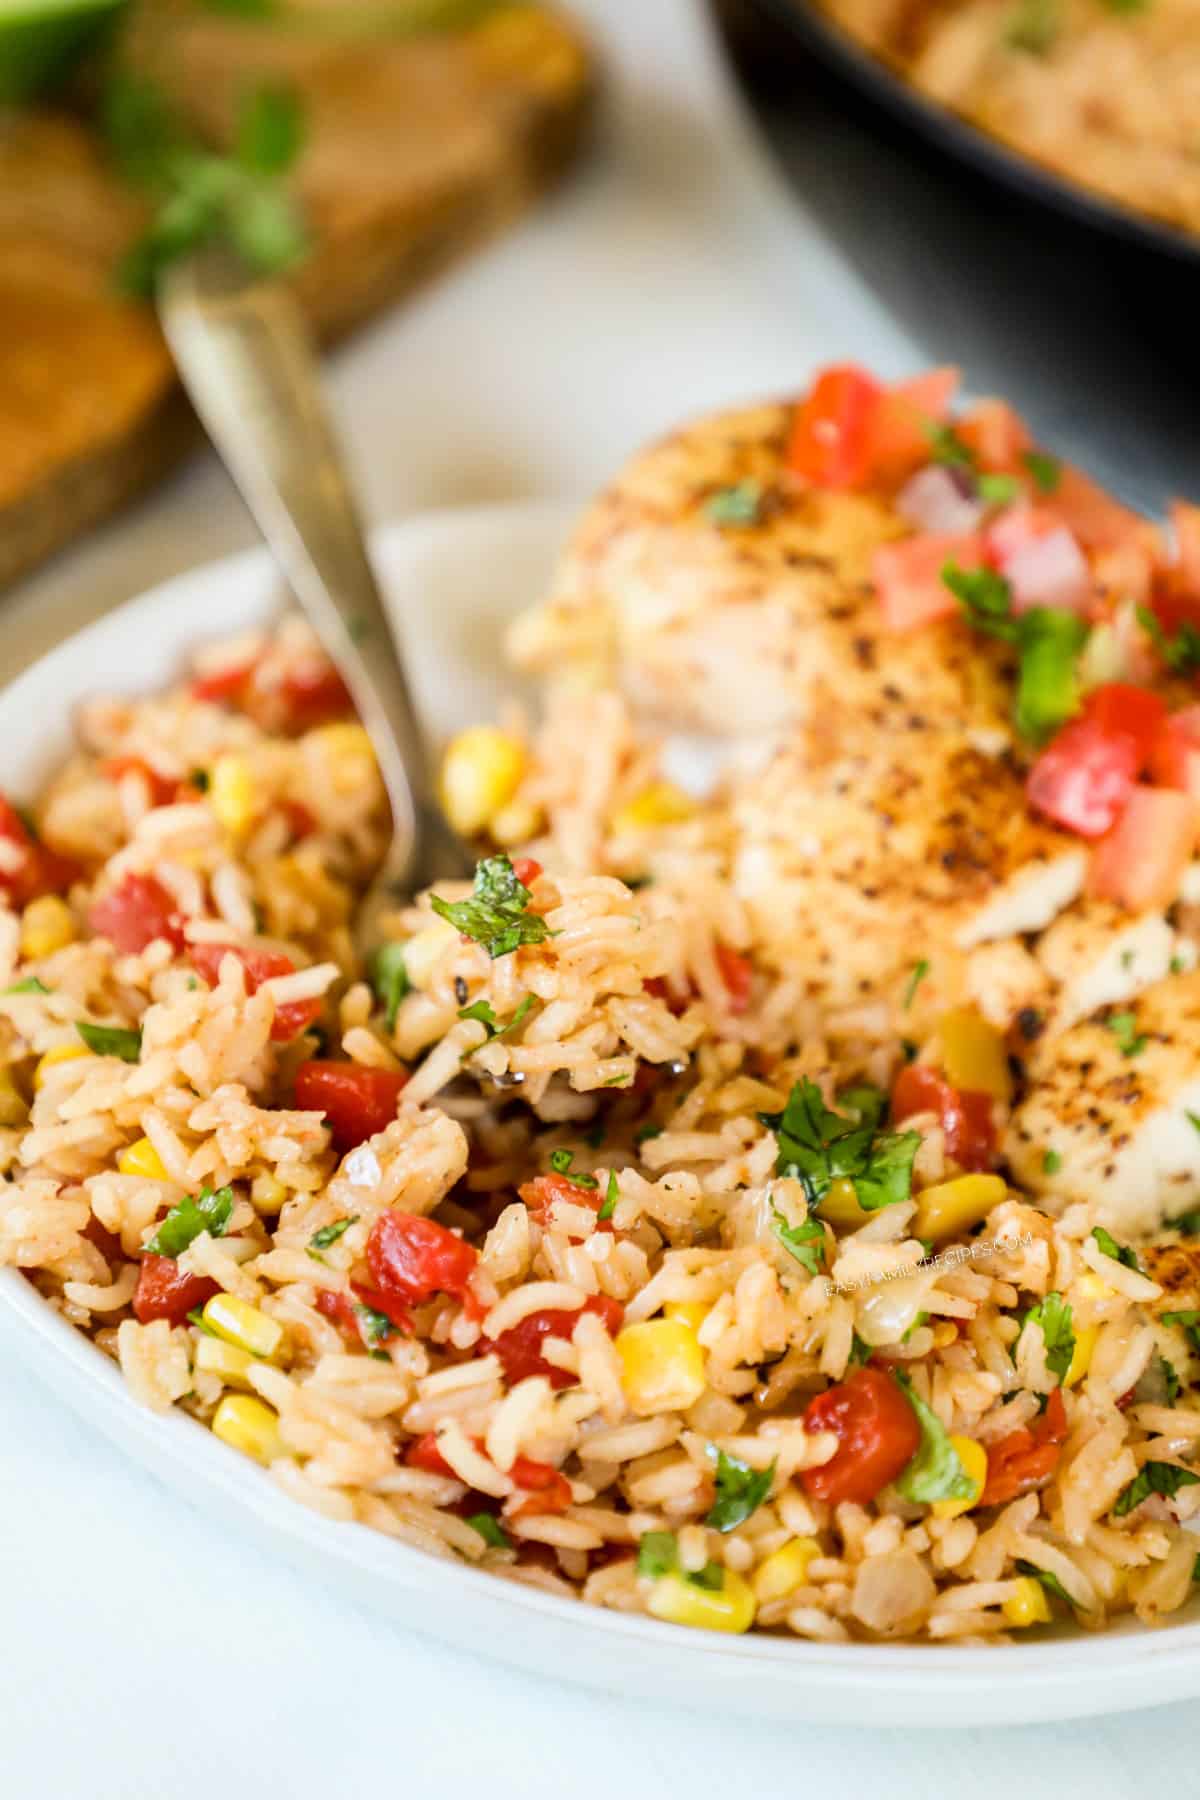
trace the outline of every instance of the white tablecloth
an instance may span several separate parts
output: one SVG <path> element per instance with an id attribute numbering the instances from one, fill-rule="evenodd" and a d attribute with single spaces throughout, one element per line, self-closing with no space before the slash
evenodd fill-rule
<path id="1" fill-rule="evenodd" d="M 1191 1792 L 1194 1758 L 1184 1709 L 1053 1730 L 928 1735 L 776 1728 L 625 1703 L 545 1683 L 408 1638 L 244 1546 L 221 1518 L 190 1510 L 50 1400 L 10 1359 L 0 1369 L 0 1579 L 4 1636 L 0 1708 L 0 1791 L 16 1800 L 48 1793 L 56 1800 L 217 1800 L 275 1793 L 303 1800 L 372 1793 L 468 1800 L 568 1791 L 574 1800 L 657 1794 L 676 1785 L 694 1796 L 798 1792 L 907 1796 L 1132 1795 L 1145 1788 L 1148 1743 L 1158 1791 Z M 823 225 L 770 168 L 730 89 L 700 12 L 685 0 L 592 0 L 585 7 L 613 78 L 603 147 L 586 170 L 520 231 L 362 338 L 336 361 L 332 380 L 371 514 L 378 519 L 430 504 L 589 489 L 639 440 L 689 410 L 790 384 L 823 357 L 854 355 L 896 373 L 925 359 L 866 288 Z M 213 461 L 201 459 L 145 504 L 5 599 L 0 674 L 7 675 L 79 622 L 178 569 L 252 541 L 251 529 Z"/>

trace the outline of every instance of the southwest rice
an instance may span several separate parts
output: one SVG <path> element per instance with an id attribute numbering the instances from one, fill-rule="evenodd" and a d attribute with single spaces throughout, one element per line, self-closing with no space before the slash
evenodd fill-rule
<path id="1" fill-rule="evenodd" d="M 853 982 L 818 932 L 836 927 L 838 884 L 814 890 L 793 834 L 789 928 L 764 900 L 762 851 L 778 859 L 803 739 L 775 708 L 776 762 L 743 757 L 704 799 L 670 781 L 663 746 L 629 702 L 639 683 L 562 649 L 542 725 L 483 726 L 454 741 L 444 771 L 446 810 L 480 845 L 477 875 L 398 910 L 370 971 L 355 964 L 353 908 L 385 846 L 388 810 L 369 742 L 305 626 L 287 619 L 276 633 L 203 648 L 187 680 L 160 698 L 94 700 L 78 717 L 78 749 L 25 818 L 8 804 L 0 821 L 0 1256 L 111 1358 L 146 1406 L 177 1407 L 264 1465 L 288 1494 L 325 1514 L 554 1593 L 699 1628 L 787 1632 L 804 1639 L 998 1642 L 1059 1616 L 1096 1630 L 1130 1612 L 1149 1624 L 1191 1597 L 1200 1493 L 1200 1274 L 1182 1194 L 1131 1241 L 1059 1151 L 1024 1127 L 1048 1041 L 1088 1028 L 1054 1012 L 1072 981 L 1026 923 L 957 941 L 928 915 L 900 949 L 872 936 L 855 946 Z M 802 509 L 839 484 L 777 467 L 773 502 L 745 501 L 745 435 L 693 493 L 687 527 L 717 562 Z M 1161 900 L 1172 970 L 1150 967 L 1147 984 L 1191 983 L 1186 916 Z M 1114 902 L 1081 895 L 1082 878 L 1058 902 L 1076 929 L 1124 930 Z M 892 482 L 866 536 L 884 549 L 902 532 Z M 1122 1070 L 1131 1080 L 1142 1000 L 1131 977 Z M 843 588 L 857 606 L 877 603 L 860 570 Z M 853 870 L 839 876 L 849 904 L 874 890 Z"/>

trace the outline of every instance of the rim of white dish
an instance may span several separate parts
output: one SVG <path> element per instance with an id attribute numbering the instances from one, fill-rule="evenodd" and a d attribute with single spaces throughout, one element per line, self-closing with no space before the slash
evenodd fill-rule
<path id="1" fill-rule="evenodd" d="M 1094 1636 L 1069 1627 L 1034 1644 L 976 1645 L 829 1643 L 780 1636 L 685 1633 L 670 1624 L 548 1593 L 461 1562 L 442 1559 L 360 1524 L 331 1521 L 293 1500 L 261 1471 L 185 1413 L 154 1414 L 133 1399 L 116 1364 L 46 1303 L 17 1269 L 0 1269 L 0 1295 L 18 1346 L 46 1351 L 58 1373 L 72 1378 L 62 1386 L 69 1404 L 92 1420 L 98 1413 L 119 1419 L 123 1432 L 135 1438 L 150 1469 L 164 1458 L 247 1511 L 292 1547 L 302 1546 L 389 1584 L 435 1592 L 461 1588 L 490 1601 L 618 1641 L 632 1639 L 689 1661 L 721 1662 L 749 1677 L 757 1668 L 817 1683 L 884 1677 L 895 1686 L 927 1689 L 932 1680 L 944 1699 L 996 1689 L 1069 1687 L 1085 1674 L 1111 1674 L 1136 1663 L 1141 1677 L 1155 1664 L 1200 1663 L 1200 1621 L 1121 1629 Z M 52 692 L 58 667 L 82 652 L 97 675 L 93 686 L 120 690 L 105 652 L 117 641 L 148 631 L 179 662 L 191 645 L 231 629 L 219 597 L 203 617 L 184 621 L 179 603 L 198 585 L 238 598 L 244 627 L 259 624 L 279 607 L 279 585 L 269 554 L 258 547 L 179 574 L 65 639 L 0 690 L 0 744 L 7 713 Z M 389 561 L 446 539 L 526 527 L 557 542 L 573 511 L 566 503 L 540 501 L 431 512 L 376 530 L 371 541 L 386 582 Z M 22 717 L 47 718 L 47 735 L 64 725 L 86 691 L 65 681 L 62 716 L 26 711 Z"/>

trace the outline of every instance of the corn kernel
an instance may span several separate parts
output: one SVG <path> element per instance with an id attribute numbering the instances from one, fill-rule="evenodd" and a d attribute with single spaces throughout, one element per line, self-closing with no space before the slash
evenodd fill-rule
<path id="1" fill-rule="evenodd" d="M 1002 1604 L 1002 1612 L 1007 1622 L 1014 1627 L 1022 1628 L 1049 1622 L 1051 1615 L 1047 1594 L 1042 1584 L 1033 1576 L 1020 1576 L 1013 1581 L 1013 1592 Z"/>
<path id="2" fill-rule="evenodd" d="M 422 991 L 429 985 L 435 968 L 450 945 L 456 941 L 458 934 L 454 926 L 447 921 L 439 918 L 407 941 L 404 947 L 404 967 L 412 987 Z"/>
<path id="3" fill-rule="evenodd" d="M 1077 1276 L 1073 1285 L 1080 1296 L 1095 1302 L 1100 1302 L 1111 1298 L 1115 1292 L 1102 1278 L 1090 1269 L 1084 1269 Z"/>
<path id="4" fill-rule="evenodd" d="M 512 801 L 525 771 L 527 760 L 523 745 L 511 735 L 491 726 L 475 726 L 460 733 L 449 743 L 442 762 L 440 792 L 442 808 L 451 826 L 462 836 L 473 837 L 486 829 L 497 814 Z"/>
<path id="5" fill-rule="evenodd" d="M 813 1537 L 792 1538 L 778 1550 L 766 1557 L 754 1572 L 751 1583 L 759 1606 L 781 1599 L 805 1583 L 810 1562 L 821 1553 L 821 1547 Z"/>
<path id="6" fill-rule="evenodd" d="M 917 1209 L 912 1228 L 913 1236 L 938 1242 L 964 1233 L 983 1219 L 1007 1194 L 1006 1184 L 1000 1176 L 976 1173 L 964 1175 L 926 1188 L 917 1197 Z"/>
<path id="7" fill-rule="evenodd" d="M 653 782 L 631 801 L 613 813 L 610 820 L 611 828 L 618 834 L 642 831 L 692 818 L 697 810 L 695 801 L 683 790 L 669 781 Z"/>
<path id="8" fill-rule="evenodd" d="M 1064 1388 L 1075 1386 L 1088 1373 L 1101 1327 L 1097 1323 L 1085 1324 L 1076 1323 L 1072 1358 L 1062 1382 Z"/>
<path id="9" fill-rule="evenodd" d="M 29 959 L 36 959 L 48 956 L 72 942 L 77 935 L 76 922 L 70 909 L 62 899 L 53 895 L 45 895 L 30 902 L 23 911 L 20 932 L 20 948 L 22 956 Z"/>
<path id="10" fill-rule="evenodd" d="M 709 1302 L 701 1302 L 667 1301 L 662 1309 L 666 1318 L 683 1322 L 692 1331 L 697 1333 L 712 1307 Z"/>
<path id="11" fill-rule="evenodd" d="M 265 1465 L 286 1454 L 278 1429 L 278 1415 L 256 1396 L 224 1396 L 215 1411 L 211 1427 L 214 1434 L 227 1444 Z"/>
<path id="12" fill-rule="evenodd" d="M 700 1397 L 706 1385 L 703 1352 L 693 1331 L 680 1319 L 655 1319 L 625 1327 L 614 1340 L 622 1368 L 622 1384 L 630 1409 L 640 1416 L 687 1409 Z"/>
<path id="13" fill-rule="evenodd" d="M 34 1088 L 39 1089 L 44 1085 L 50 1070 L 60 1064 L 89 1056 L 91 1052 L 81 1044 L 63 1044 L 54 1047 L 43 1054 L 37 1063 L 34 1074 Z"/>
<path id="14" fill-rule="evenodd" d="M 1003 1035 L 972 1007 L 951 1009 L 941 1016 L 939 1027 L 944 1071 L 949 1084 L 960 1090 L 985 1093 L 1006 1104 L 1012 1097 L 1012 1079 Z"/>
<path id="15" fill-rule="evenodd" d="M 256 1359 L 247 1351 L 214 1337 L 201 1335 L 196 1346 L 195 1368 L 216 1377 L 227 1384 L 249 1388 L 248 1372 Z"/>
<path id="16" fill-rule="evenodd" d="M 287 1198 L 289 1191 L 285 1184 L 268 1172 L 263 1172 L 253 1178 L 249 1195 L 256 1211 L 265 1216 L 273 1216 L 278 1214 Z"/>
<path id="17" fill-rule="evenodd" d="M 235 753 L 224 753 L 217 758 L 211 770 L 207 799 L 222 826 L 234 836 L 240 836 L 248 830 L 253 820 L 255 809 L 254 783 L 244 757 Z"/>
<path id="18" fill-rule="evenodd" d="M 816 1209 L 819 1217 L 831 1225 L 846 1228 L 855 1228 L 867 1222 L 870 1216 L 860 1205 L 853 1181 L 848 1178 L 842 1177 L 834 1179 Z"/>
<path id="19" fill-rule="evenodd" d="M 361 723 L 343 722 L 322 727 L 312 733 L 312 739 L 320 745 L 327 759 L 333 788 L 340 793 L 354 793 L 370 780 L 376 765 L 376 759 L 369 735 Z"/>
<path id="20" fill-rule="evenodd" d="M 674 1573 L 664 1575 L 656 1581 L 647 1602 L 648 1610 L 655 1618 L 687 1627 L 734 1633 L 746 1632 L 753 1621 L 756 1609 L 755 1595 L 748 1583 L 733 1570 L 724 1569 L 721 1589 L 703 1588 Z"/>
<path id="21" fill-rule="evenodd" d="M 168 1179 L 167 1171 L 158 1153 L 148 1138 L 142 1137 L 123 1151 L 118 1160 L 118 1169 L 122 1174 L 139 1176 L 149 1179 L 161 1181 Z"/>
<path id="22" fill-rule="evenodd" d="M 0 1069 L 0 1128 L 18 1128 L 26 1123 L 28 1115 L 28 1104 L 16 1084 L 11 1069 Z"/>
<path id="23" fill-rule="evenodd" d="M 284 1339 L 284 1329 L 280 1323 L 246 1302 L 232 1295 L 222 1293 L 210 1297 L 201 1314 L 204 1324 L 220 1338 L 260 1358 L 271 1359 L 278 1351 Z"/>
<path id="24" fill-rule="evenodd" d="M 545 821 L 542 811 L 528 802 L 516 799 L 495 814 L 488 827 L 489 834 L 499 846 L 508 849 L 529 842 L 543 829 Z"/>
<path id="25" fill-rule="evenodd" d="M 972 1509 L 978 1502 L 987 1478 L 987 1455 L 983 1446 L 976 1441 L 963 1436 L 951 1435 L 949 1443 L 957 1453 L 964 1472 L 973 1485 L 974 1492 L 969 1497 L 949 1498 L 932 1502 L 930 1509 L 933 1516 L 943 1519 L 951 1519 Z"/>

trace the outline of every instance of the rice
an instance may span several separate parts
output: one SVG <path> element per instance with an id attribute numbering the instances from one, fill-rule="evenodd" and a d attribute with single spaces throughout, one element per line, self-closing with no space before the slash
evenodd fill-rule
<path id="1" fill-rule="evenodd" d="M 355 902 L 385 847 L 386 807 L 372 757 L 303 627 L 253 642 L 256 673 L 237 705 L 208 702 L 185 685 L 150 701 L 96 701 L 81 713 L 81 748 L 38 802 L 40 832 L 76 868 L 65 888 L 71 938 L 44 956 L 21 958 L 21 907 L 0 908 L 0 1059 L 0 1255 L 119 1364 L 135 1398 L 159 1411 L 174 1405 L 261 1458 L 284 1491 L 336 1523 L 359 1522 L 421 1550 L 618 1610 L 639 1612 L 719 1594 L 758 1628 L 825 1643 L 905 1637 L 992 1645 L 1010 1636 L 1030 1579 L 1093 1630 L 1129 1611 L 1155 1621 L 1188 1601 L 1199 1485 L 1123 1503 L 1146 1468 L 1189 1469 L 1200 1448 L 1195 1365 L 1153 1272 L 1106 1255 L 1083 1208 L 1051 1214 L 1009 1193 L 974 1234 L 921 1243 L 921 1193 L 958 1173 L 932 1115 L 918 1116 L 913 1194 L 853 1220 L 813 1221 L 806 1183 L 779 1164 L 775 1118 L 807 1079 L 826 1105 L 858 1083 L 888 1084 L 901 1061 L 892 1010 L 868 995 L 824 1019 L 802 977 L 763 944 L 728 884 L 729 820 L 720 795 L 687 819 L 632 837 L 610 821 L 655 775 L 655 753 L 611 692 L 554 704 L 531 749 L 522 795 L 546 822 L 520 878 L 533 939 L 494 958 L 420 899 L 396 917 L 409 986 L 389 997 L 363 979 L 350 938 Z M 861 1499 L 822 1485 L 844 1450 L 820 1397 L 878 1377 L 933 1446 L 932 1473 Z M 932 1501 L 966 1438 L 993 1473 L 1024 1456 L 1032 1484 L 941 1510 Z M 218 1293 L 281 1333 L 277 1349 L 225 1365 L 203 1308 Z M 246 779 L 250 813 L 230 822 L 195 773 L 232 756 Z M 170 922 L 143 941 L 119 917 L 150 881 Z M 302 1105 L 305 1079 L 385 1097 L 348 1118 L 333 1086 Z M 22 844 L 0 835 L 0 893 L 22 880 Z M 328 689 L 330 716 L 289 713 L 288 692 Z M 255 1450 L 241 1426 L 251 1398 L 274 1424 Z M 108 1054 L 83 1044 L 78 1021 L 117 1031 Z M 238 644 L 202 654 L 209 675 L 248 651 Z M 746 962 L 740 999 L 722 974 L 732 953 Z M 1069 1308 L 1070 1374 L 1052 1311 Z M 438 898 L 456 907 L 470 887 L 446 883 Z M 164 780 L 190 789 L 155 805 Z"/>

